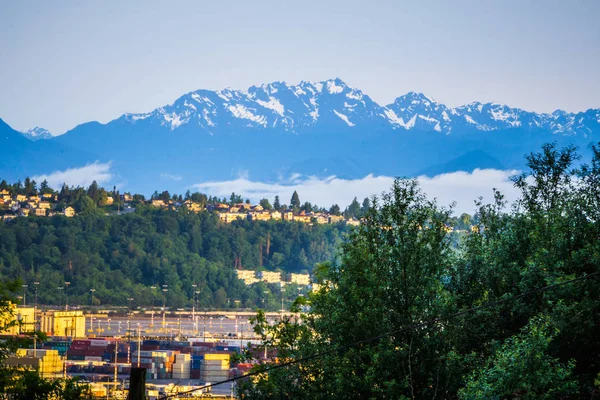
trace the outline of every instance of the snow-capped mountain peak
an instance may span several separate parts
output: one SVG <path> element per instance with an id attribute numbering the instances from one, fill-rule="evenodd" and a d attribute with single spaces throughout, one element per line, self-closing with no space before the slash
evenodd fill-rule
<path id="1" fill-rule="evenodd" d="M 547 129 L 553 133 L 568 134 L 588 134 L 600 125 L 598 110 L 574 114 L 558 110 L 551 114 L 534 113 L 496 103 L 473 102 L 462 106 L 451 108 L 422 93 L 412 91 L 396 98 L 394 102 L 386 106 L 381 106 L 360 90 L 349 85 L 338 77 L 318 82 L 304 81 L 294 85 L 279 81 L 249 87 L 246 91 L 227 88 L 218 91 L 202 90 L 191 92 L 177 99 L 173 104 L 158 108 L 150 113 L 124 115 L 125 119 L 131 123 L 158 123 L 170 130 L 175 130 L 191 124 L 196 125 L 203 131 L 212 135 L 221 130 L 252 129 L 279 129 L 296 133 L 303 128 L 320 126 L 330 130 L 359 129 L 363 127 L 386 125 L 394 129 L 400 129 L 438 132 L 448 134 L 459 131 L 492 131 L 522 127 L 528 129 Z"/>
<path id="2" fill-rule="evenodd" d="M 53 136 L 49 130 L 42 128 L 36 126 L 36 127 L 30 129 L 26 131 L 21 132 L 24 136 L 33 141 L 41 140 L 46 139 L 52 138 Z"/>

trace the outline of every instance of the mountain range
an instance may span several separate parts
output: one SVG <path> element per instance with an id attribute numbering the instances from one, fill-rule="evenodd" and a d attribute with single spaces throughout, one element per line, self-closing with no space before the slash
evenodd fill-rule
<path id="1" fill-rule="evenodd" d="M 532 112 L 495 103 L 472 103 L 454 108 L 446 106 L 423 94 L 411 92 L 399 97 L 392 104 L 380 105 L 360 90 L 349 86 L 338 78 L 319 82 L 301 82 L 297 85 L 275 82 L 242 90 L 198 90 L 185 94 L 169 105 L 142 114 L 125 114 L 105 124 L 94 122 L 84 123 L 59 136 L 37 127 L 25 132 L 17 132 L 0 120 L 0 142 L 6 150 L 0 161 L 0 177 L 14 180 L 59 170 L 79 167 L 93 162 L 110 163 L 114 181 L 123 184 L 127 189 L 145 192 L 167 185 L 180 190 L 194 183 L 235 178 L 241 175 L 264 182 L 284 181 L 291 176 L 303 176 L 361 178 L 368 174 L 395 176 L 433 175 L 461 170 L 470 171 L 476 168 L 519 169 L 524 167 L 524 155 L 539 148 L 544 143 L 554 141 L 560 145 L 575 144 L 585 153 L 591 142 L 600 140 L 600 108 L 574 113 L 558 110 L 550 114 Z"/>

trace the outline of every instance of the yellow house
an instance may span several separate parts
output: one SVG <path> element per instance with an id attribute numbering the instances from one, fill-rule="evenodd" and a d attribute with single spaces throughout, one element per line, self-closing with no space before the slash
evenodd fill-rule
<path id="1" fill-rule="evenodd" d="M 218 215 L 221 221 L 226 223 L 230 223 L 235 220 L 241 219 L 245 219 L 248 215 L 244 213 L 228 212 L 219 212 Z"/>
<path id="2" fill-rule="evenodd" d="M 319 214 L 319 215 L 316 216 L 316 222 L 319 224 L 327 224 L 329 220 L 327 216 Z"/>
<path id="3" fill-rule="evenodd" d="M 53 196 L 52 193 L 45 193 L 41 196 L 45 199 L 52 199 Z"/>
<path id="4" fill-rule="evenodd" d="M 282 213 L 276 210 L 270 213 L 271 217 L 271 219 L 280 220 L 282 219 Z"/>
<path id="5" fill-rule="evenodd" d="M 346 223 L 347 225 L 356 226 L 360 225 L 360 221 L 356 219 L 350 219 L 346 221 Z"/>
<path id="6" fill-rule="evenodd" d="M 109 196 L 107 196 L 105 205 L 111 205 L 115 202 L 114 201 L 113 197 Z"/>
<path id="7" fill-rule="evenodd" d="M 42 201 L 38 203 L 38 208 L 45 209 L 50 209 L 51 207 L 51 203 L 46 201 Z"/>
<path id="8" fill-rule="evenodd" d="M 338 216 L 334 215 L 330 215 L 329 218 L 329 223 L 334 224 L 340 222 L 344 220 L 344 217 L 340 215 Z"/>
<path id="9" fill-rule="evenodd" d="M 262 271 L 258 273 L 258 274 L 261 280 L 267 283 L 277 283 L 281 282 L 281 273 L 279 272 L 266 271 Z"/>
<path id="10" fill-rule="evenodd" d="M 310 276 L 307 274 L 300 274 L 292 273 L 290 276 L 290 282 L 295 283 L 302 286 L 308 286 L 310 283 Z"/>
<path id="11" fill-rule="evenodd" d="M 66 217 L 71 217 L 75 216 L 75 209 L 73 207 L 69 206 L 70 207 L 65 208 L 64 213 Z"/>
<path id="12" fill-rule="evenodd" d="M 19 194 L 16 196 L 16 200 L 20 202 L 23 202 L 27 200 L 27 197 L 24 195 Z"/>
<path id="13" fill-rule="evenodd" d="M 159 199 L 155 199 L 151 201 L 151 205 L 157 207 L 161 207 L 165 206 L 165 202 L 163 200 Z"/>
<path id="14" fill-rule="evenodd" d="M 10 194 L 8 190 L 4 189 L 0 190 L 0 196 L 10 195 L 8 194 Z"/>
<path id="15" fill-rule="evenodd" d="M 28 216 L 30 213 L 30 209 L 26 208 L 21 208 L 18 210 L 18 214 L 21 216 Z"/>
<path id="16" fill-rule="evenodd" d="M 243 280 L 246 285 L 250 285 L 259 281 L 256 277 L 256 272 L 251 270 L 236 270 L 236 272 L 237 278 Z"/>
<path id="17" fill-rule="evenodd" d="M 43 208 L 39 208 L 35 209 L 35 215 L 38 216 L 45 217 L 46 215 L 47 210 Z"/>
<path id="18" fill-rule="evenodd" d="M 284 221 L 285 220 L 289 221 L 293 220 L 294 214 L 293 216 L 293 212 L 290 211 L 286 211 L 282 213 L 282 217 Z"/>
<path id="19" fill-rule="evenodd" d="M 294 221 L 296 221 L 304 223 L 310 223 L 312 217 L 308 215 L 295 215 L 293 218 Z"/>
<path id="20" fill-rule="evenodd" d="M 82 311 L 48 311 L 41 314 L 41 330 L 49 335 L 65 337 L 80 338 L 85 337 L 85 317 Z"/>
<path id="21" fill-rule="evenodd" d="M 252 212 L 252 211 L 248 213 L 248 219 L 254 221 L 267 221 L 271 219 L 271 215 L 267 212 Z"/>
<path id="22" fill-rule="evenodd" d="M 5 221 L 9 221 L 17 217 L 14 215 L 9 214 L 5 214 L 3 217 L 4 222 Z"/>

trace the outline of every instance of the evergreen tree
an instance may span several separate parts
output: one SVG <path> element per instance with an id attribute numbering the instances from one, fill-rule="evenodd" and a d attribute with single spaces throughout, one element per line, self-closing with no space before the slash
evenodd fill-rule
<path id="1" fill-rule="evenodd" d="M 344 213 L 346 218 L 357 218 L 360 216 L 361 212 L 361 208 L 359 203 L 358 202 L 356 197 L 355 197 Z"/>
<path id="2" fill-rule="evenodd" d="M 298 193 L 296 192 L 298 191 L 294 191 L 290 201 L 290 207 L 294 209 L 294 210 L 298 210 L 299 209 L 301 205 Z"/>
<path id="3" fill-rule="evenodd" d="M 335 204 L 333 205 L 332 205 L 329 211 L 330 214 L 338 216 L 342 213 L 341 212 L 339 205 Z"/>
<path id="4" fill-rule="evenodd" d="M 276 195 L 274 200 L 273 207 L 276 210 L 280 210 L 281 208 L 280 200 L 278 195 Z"/>
<path id="5" fill-rule="evenodd" d="M 95 204 L 98 204 L 99 196 L 99 188 L 97 182 L 94 180 L 87 190 L 87 196 L 93 200 Z"/>

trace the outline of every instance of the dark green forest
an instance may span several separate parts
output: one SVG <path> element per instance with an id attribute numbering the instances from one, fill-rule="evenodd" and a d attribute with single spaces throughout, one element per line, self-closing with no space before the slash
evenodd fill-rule
<path id="1" fill-rule="evenodd" d="M 574 148 L 560 149 L 551 144 L 527 157 L 529 171 L 513 179 L 522 197 L 514 204 L 508 204 L 498 191 L 492 204 L 480 204 L 476 228 L 455 246 L 445 229 L 452 212 L 425 197 L 415 180 L 397 180 L 390 192 L 373 201 L 373 206 L 359 228 L 350 232 L 337 260 L 320 265 L 315 272 L 322 286 L 319 292 L 299 299 L 293 307 L 302 313 L 300 321 L 292 316 L 273 325 L 260 312 L 253 323 L 269 349 L 278 348 L 272 359 L 253 368 L 258 375 L 239 384 L 237 393 L 244 399 L 511 399 L 592 399 L 600 396 L 600 144 L 593 148 L 593 160 L 581 160 Z M 266 368 L 284 363 L 293 363 L 265 373 Z"/>
<path id="2" fill-rule="evenodd" d="M 336 253 L 336 249 L 348 228 L 343 225 L 311 225 L 294 222 L 265 222 L 237 221 L 231 224 L 222 224 L 216 214 L 206 212 L 194 213 L 182 208 L 176 210 L 158 209 L 139 203 L 135 212 L 123 215 L 106 215 L 95 210 L 83 211 L 72 219 L 63 216 L 18 218 L 9 222 L 0 222 L 0 274 L 6 279 L 19 279 L 28 286 L 27 298 L 30 304 L 34 299 L 34 282 L 38 282 L 38 301 L 43 304 L 64 305 L 66 299 L 65 282 L 71 282 L 68 291 L 70 305 L 128 305 L 127 298 L 133 297 L 133 307 L 149 307 L 154 302 L 158 307 L 165 299 L 168 308 L 191 307 L 195 291 L 199 289 L 198 306 L 205 308 L 220 308 L 233 307 L 235 302 L 241 307 L 250 308 L 256 306 L 279 309 L 281 296 L 280 288 L 260 283 L 248 287 L 235 276 L 234 267 L 238 262 L 246 269 L 280 270 L 286 272 L 310 272 L 316 263 L 332 259 Z M 286 302 L 291 302 L 298 294 L 298 288 L 288 284 L 284 293 Z M 167 292 L 162 291 L 163 285 L 169 286 Z"/>

